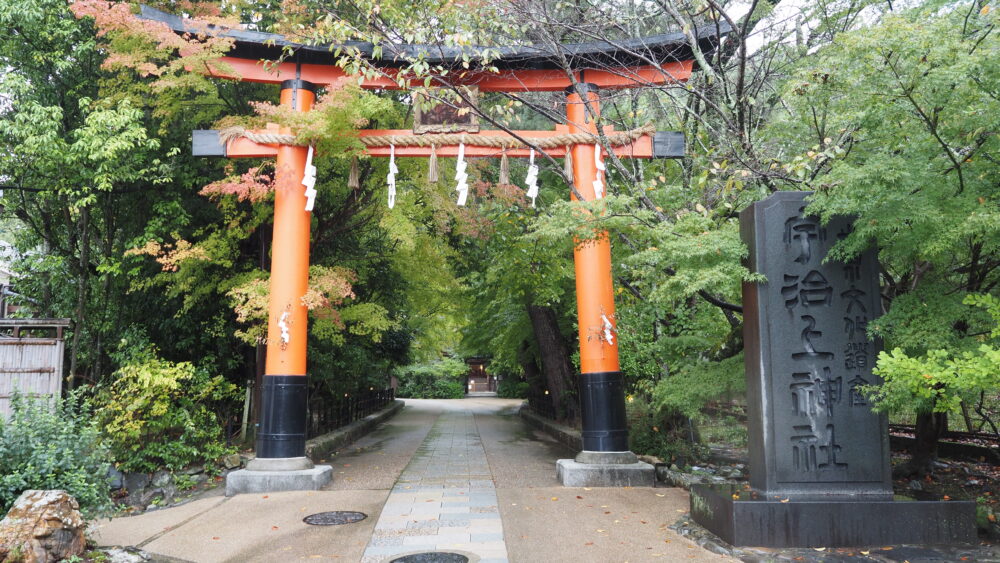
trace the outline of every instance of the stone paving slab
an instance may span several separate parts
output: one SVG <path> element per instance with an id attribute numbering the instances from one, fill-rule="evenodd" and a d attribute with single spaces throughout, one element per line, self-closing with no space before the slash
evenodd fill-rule
<path id="1" fill-rule="evenodd" d="M 469 412 L 449 412 L 440 416 L 393 487 L 362 559 L 362 563 L 381 563 L 408 553 L 423 551 L 442 551 L 472 554 L 476 560 L 508 561 L 495 487 L 473 414 Z M 404 530 L 421 532 L 400 536 L 395 532 Z M 479 522 L 489 523 L 488 527 L 473 525 Z"/>
<path id="2" fill-rule="evenodd" d="M 510 561 L 558 563 L 660 562 L 668 563 L 693 562 L 699 563 L 736 561 L 731 557 L 709 553 L 694 543 L 676 534 L 668 528 L 683 513 L 687 512 L 689 497 L 685 491 L 678 489 L 636 488 L 628 489 L 551 487 L 530 489 L 499 489 L 498 494 Z"/>
<path id="3" fill-rule="evenodd" d="M 224 503 L 228 499 L 222 496 L 197 500 L 165 510 L 150 511 L 141 515 L 109 519 L 104 517 L 90 522 L 89 533 L 98 546 L 132 545 L 137 546 L 156 536 L 167 533 L 199 515 Z"/>

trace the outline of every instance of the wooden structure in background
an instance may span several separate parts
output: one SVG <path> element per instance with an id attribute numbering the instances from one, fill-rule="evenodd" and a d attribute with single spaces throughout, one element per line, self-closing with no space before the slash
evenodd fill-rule
<path id="1" fill-rule="evenodd" d="M 71 324 L 70 319 L 0 319 L 0 421 L 9 418 L 11 411 L 11 396 L 15 391 L 26 397 L 37 398 L 50 397 L 57 398 L 61 397 L 64 348 L 64 332 Z"/>

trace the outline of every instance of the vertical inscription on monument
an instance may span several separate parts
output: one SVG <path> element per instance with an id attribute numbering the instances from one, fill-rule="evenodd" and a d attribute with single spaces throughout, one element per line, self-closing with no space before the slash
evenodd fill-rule
<path id="1" fill-rule="evenodd" d="M 749 268 L 767 277 L 767 283 L 744 285 L 744 315 L 750 422 L 751 484 L 757 489 L 776 494 L 890 494 L 887 437 L 884 417 L 872 413 L 861 388 L 877 381 L 871 371 L 878 348 L 867 337 L 868 321 L 880 312 L 877 255 L 873 248 L 847 264 L 825 259 L 831 247 L 850 232 L 850 218 L 836 217 L 824 226 L 818 219 L 804 214 L 806 192 L 781 192 L 751 206 L 741 214 L 741 232 L 750 249 Z"/>

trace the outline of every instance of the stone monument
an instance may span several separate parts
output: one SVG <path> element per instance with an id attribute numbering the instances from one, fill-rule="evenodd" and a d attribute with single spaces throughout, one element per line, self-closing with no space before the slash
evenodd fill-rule
<path id="1" fill-rule="evenodd" d="M 826 260 L 829 249 L 851 231 L 850 217 L 833 217 L 826 225 L 803 212 L 809 192 L 779 192 L 745 209 L 740 217 L 742 239 L 749 247 L 748 268 L 767 277 L 764 283 L 745 283 L 743 289 L 745 361 L 748 393 L 748 441 L 751 477 L 749 487 L 697 486 L 691 492 L 692 519 L 734 545 L 769 547 L 800 547 L 886 545 L 904 543 L 962 543 L 975 541 L 974 502 L 894 500 L 889 460 L 889 445 L 886 416 L 873 412 L 861 387 L 881 382 L 872 372 L 880 344 L 868 339 L 867 324 L 881 314 L 877 252 L 873 247 L 848 263 Z"/>

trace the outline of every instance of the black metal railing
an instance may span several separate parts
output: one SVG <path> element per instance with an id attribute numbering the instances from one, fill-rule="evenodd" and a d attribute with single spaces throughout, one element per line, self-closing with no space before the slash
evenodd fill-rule
<path id="1" fill-rule="evenodd" d="M 528 406 L 530 410 L 539 416 L 552 420 L 557 420 L 557 414 L 554 403 L 552 399 L 552 395 L 543 390 L 535 389 L 531 389 L 528 394 Z"/>
<path id="2" fill-rule="evenodd" d="M 337 429 L 370 415 L 392 403 L 395 399 L 395 388 L 365 391 L 340 397 L 311 397 L 309 403 L 309 411 L 307 417 L 307 437 L 311 438 Z"/>

